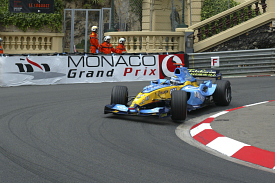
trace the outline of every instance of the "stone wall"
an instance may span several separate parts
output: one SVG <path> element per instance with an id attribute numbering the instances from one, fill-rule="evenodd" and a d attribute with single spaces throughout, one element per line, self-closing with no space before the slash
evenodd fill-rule
<path id="1" fill-rule="evenodd" d="M 262 49 L 273 48 L 275 48 L 275 28 L 271 28 L 271 24 L 269 23 L 267 24 L 262 26 L 256 29 L 250 31 L 244 34 L 230 40 L 210 49 L 204 52 L 230 51 L 237 50 Z"/>

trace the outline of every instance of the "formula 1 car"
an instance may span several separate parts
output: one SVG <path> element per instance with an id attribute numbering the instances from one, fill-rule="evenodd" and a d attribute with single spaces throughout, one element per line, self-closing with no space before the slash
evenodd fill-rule
<path id="1" fill-rule="evenodd" d="M 142 91 L 135 97 L 128 97 L 128 88 L 125 86 L 114 86 L 111 93 L 111 104 L 105 106 L 104 113 L 124 114 L 133 115 L 157 115 L 161 118 L 171 116 L 172 120 L 176 122 L 179 122 L 186 119 L 187 115 L 187 111 L 195 110 L 214 103 L 221 106 L 226 106 L 230 104 L 231 100 L 231 86 L 230 82 L 226 80 L 222 80 L 220 71 L 210 70 L 188 69 L 177 64 L 177 67 L 174 71 L 174 76 L 169 79 L 160 79 L 151 81 L 151 85 L 144 87 Z M 211 79 L 207 80 L 203 80 L 195 79 L 196 76 L 216 77 L 215 85 Z M 132 102 L 129 106 L 128 103 Z M 198 84 L 199 80 L 201 84 Z"/>

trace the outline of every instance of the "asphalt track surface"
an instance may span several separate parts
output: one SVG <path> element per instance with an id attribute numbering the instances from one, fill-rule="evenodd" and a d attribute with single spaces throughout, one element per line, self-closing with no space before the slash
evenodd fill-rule
<path id="1" fill-rule="evenodd" d="M 175 132 L 179 124 L 174 123 L 169 119 L 160 119 L 153 117 L 122 116 L 109 114 L 103 115 L 104 105 L 109 103 L 111 90 L 114 85 L 128 85 L 130 95 L 136 95 L 148 82 L 130 82 L 126 83 L 111 83 L 40 86 L 27 86 L 0 88 L 1 107 L 0 112 L 0 182 L 6 183 L 25 182 L 31 183 L 42 182 L 144 182 L 229 182 L 274 182 L 275 174 L 244 163 L 234 162 L 233 158 L 225 158 L 210 151 L 191 145 L 178 137 Z M 275 99 L 275 77 L 245 77 L 243 78 L 230 78 L 233 91 L 233 99 L 230 106 L 224 107 L 211 106 L 206 108 L 188 113 L 187 121 L 196 120 L 217 112 L 253 103 Z"/>

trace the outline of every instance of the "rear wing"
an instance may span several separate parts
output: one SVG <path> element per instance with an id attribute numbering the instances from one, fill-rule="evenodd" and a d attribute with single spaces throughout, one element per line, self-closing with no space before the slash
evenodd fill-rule
<path id="1" fill-rule="evenodd" d="M 222 78 L 222 76 L 219 70 L 198 69 L 188 69 L 189 73 L 194 77 L 207 77 L 216 78 L 216 80 L 221 80 Z"/>

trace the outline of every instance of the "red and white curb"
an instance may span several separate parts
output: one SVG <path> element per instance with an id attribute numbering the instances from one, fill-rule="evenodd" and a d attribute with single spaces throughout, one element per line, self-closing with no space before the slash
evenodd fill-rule
<path id="1" fill-rule="evenodd" d="M 232 111 L 243 108 L 257 105 L 275 101 L 275 100 L 269 100 L 271 101 L 266 101 L 258 103 L 248 105 L 223 111 L 216 114 L 195 125 L 190 129 L 190 133 L 193 138 L 208 147 L 228 156 L 235 158 L 255 164 L 275 170 L 275 152 L 267 151 L 235 140 L 224 136 L 218 133 L 211 128 L 210 123 L 217 117 Z"/>

